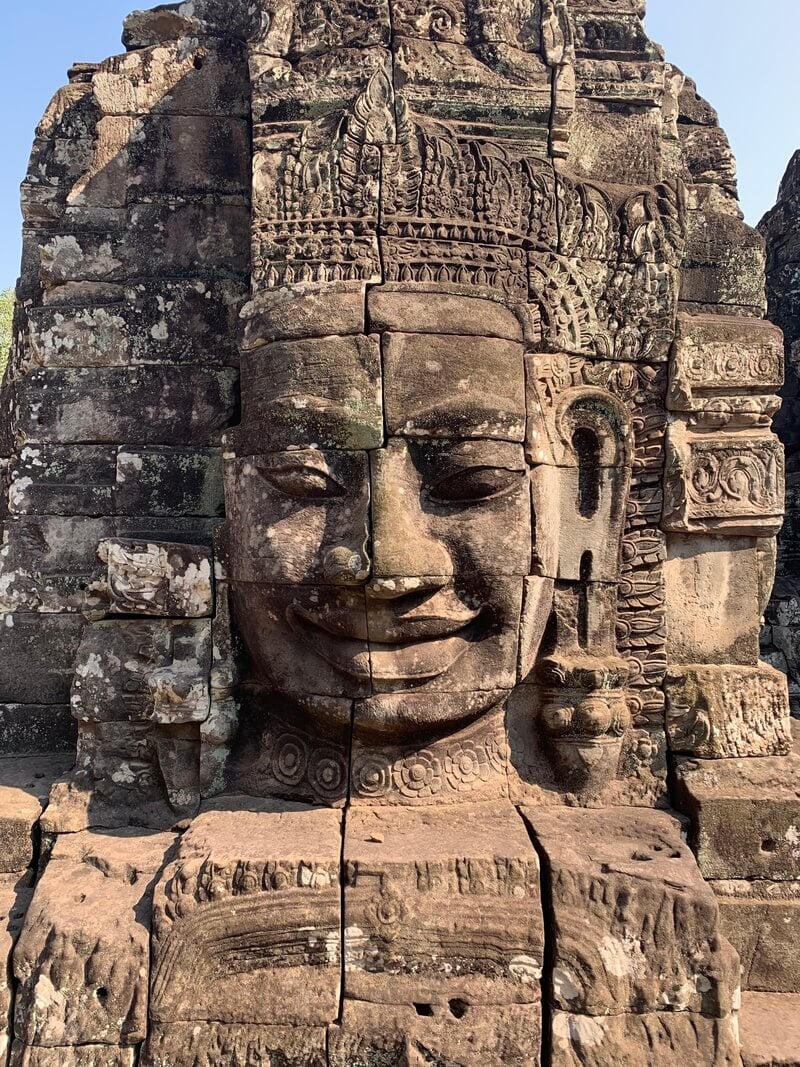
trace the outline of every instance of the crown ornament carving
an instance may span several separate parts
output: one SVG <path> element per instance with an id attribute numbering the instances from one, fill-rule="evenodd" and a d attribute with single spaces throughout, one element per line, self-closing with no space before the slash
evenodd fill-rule
<path id="1" fill-rule="evenodd" d="M 377 69 L 351 105 L 297 129 L 262 135 L 254 164 L 253 296 L 287 286 L 336 283 L 373 284 L 384 283 L 477 290 L 494 299 L 516 305 L 533 305 L 545 328 L 545 342 L 548 348 L 616 359 L 665 359 L 673 336 L 677 297 L 677 272 L 685 235 L 684 191 L 680 181 L 664 182 L 653 188 L 603 188 L 572 177 L 538 157 L 538 146 L 526 141 L 465 133 L 460 126 L 418 114 L 394 87 L 387 69 Z"/>

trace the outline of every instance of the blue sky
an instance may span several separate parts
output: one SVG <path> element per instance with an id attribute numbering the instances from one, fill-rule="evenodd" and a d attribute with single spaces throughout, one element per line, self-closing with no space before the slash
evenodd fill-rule
<path id="1" fill-rule="evenodd" d="M 800 28 L 800 1 L 792 0 L 664 0 L 649 0 L 647 24 L 652 37 L 666 46 L 668 58 L 696 78 L 701 92 L 717 107 L 739 161 L 740 187 L 747 220 L 754 222 L 773 204 L 779 180 L 793 151 L 800 146 L 800 110 L 797 106 Z M 121 20 L 137 3 L 132 0 L 11 0 L 3 14 L 3 32 L 0 36 L 0 144 L 0 289 L 14 283 L 19 267 L 19 232 L 18 186 L 25 169 L 33 131 L 52 93 L 64 82 L 67 67 L 75 60 L 95 61 L 120 51 Z"/>

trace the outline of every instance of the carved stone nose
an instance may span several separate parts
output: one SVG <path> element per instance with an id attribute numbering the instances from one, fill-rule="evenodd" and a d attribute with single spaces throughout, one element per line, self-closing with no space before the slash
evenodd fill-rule
<path id="1" fill-rule="evenodd" d="M 336 584 L 349 585 L 355 585 L 365 581 L 369 575 L 369 566 L 360 553 L 341 546 L 331 550 L 327 553 L 324 561 L 323 570 L 325 580 Z"/>

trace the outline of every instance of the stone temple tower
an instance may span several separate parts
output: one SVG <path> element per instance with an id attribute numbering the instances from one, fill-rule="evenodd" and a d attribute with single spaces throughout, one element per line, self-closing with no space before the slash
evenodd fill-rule
<path id="1" fill-rule="evenodd" d="M 129 16 L 120 57 L 74 67 L 39 126 L 23 191 L 25 234 L 14 349 L 0 398 L 3 539 L 0 551 L 0 813 L 6 978 L 0 983 L 2 1053 L 13 1067 L 668 1067 L 789 1067 L 800 1062 L 800 756 L 794 752 L 786 677 L 759 659 L 759 625 L 770 595 L 783 508 L 784 454 L 770 427 L 784 370 L 782 333 L 765 320 L 763 241 L 738 210 L 734 162 L 713 110 L 643 31 L 644 0 L 193 0 Z"/>

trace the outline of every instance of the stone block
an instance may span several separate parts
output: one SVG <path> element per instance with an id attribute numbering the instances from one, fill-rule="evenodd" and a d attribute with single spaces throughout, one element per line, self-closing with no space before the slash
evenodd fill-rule
<path id="1" fill-rule="evenodd" d="M 785 464 L 783 447 L 775 435 L 759 430 L 713 435 L 693 432 L 680 422 L 672 422 L 667 435 L 664 510 L 662 528 L 668 531 L 736 535 L 770 536 L 778 532 L 783 522 Z"/>
<path id="2" fill-rule="evenodd" d="M 510 754 L 509 779 L 510 795 L 517 803 L 590 807 L 651 807 L 662 802 L 667 790 L 666 746 L 661 723 L 648 721 L 650 715 L 663 715 L 658 691 L 559 684 L 537 685 L 532 677 L 508 698 L 506 724 Z M 584 664 L 566 659 L 555 663 L 555 671 L 565 670 L 592 672 L 612 685 L 615 671 L 626 667 L 624 661 L 585 660 Z M 647 708 L 648 718 L 639 710 Z"/>
<path id="3" fill-rule="evenodd" d="M 339 60 L 333 65 L 316 63 L 308 56 L 300 55 L 293 58 L 299 69 L 294 69 L 285 57 L 266 54 L 255 48 L 250 51 L 250 68 L 254 123 L 268 126 L 318 120 L 348 106 L 359 91 L 365 89 L 372 75 L 384 75 L 389 55 L 384 47 L 364 46 L 360 45 L 352 50 L 333 46 L 328 52 Z M 323 17 L 317 32 L 331 31 L 329 21 Z M 353 65 L 352 58 L 358 56 L 357 64 Z M 335 39 L 339 31 L 332 30 Z"/>
<path id="4" fill-rule="evenodd" d="M 72 766 L 73 756 L 66 754 L 0 757 L 0 873 L 4 874 L 25 871 L 33 862 L 37 853 L 37 824 L 46 805 L 52 782 Z"/>
<path id="5" fill-rule="evenodd" d="M 46 291 L 73 282 L 124 283 L 132 251 L 123 244 L 120 232 L 108 226 L 103 233 L 96 225 L 95 231 L 86 232 L 79 230 L 72 232 L 31 231 L 27 237 L 27 246 L 23 252 L 23 258 L 29 257 L 40 277 L 41 285 Z"/>
<path id="6" fill-rule="evenodd" d="M 498 1007 L 476 1006 L 455 999 L 446 1005 L 433 1005 L 421 1001 L 412 1007 L 345 1001 L 341 1023 L 330 1027 L 328 1033 L 329 1067 L 358 1067 L 362 1065 L 457 1064 L 461 1067 L 484 1067 L 488 1064 L 515 1067 L 538 1067 L 541 1040 L 539 1019 L 528 1005 L 511 1005 Z"/>
<path id="7" fill-rule="evenodd" d="M 208 617 L 213 613 L 213 589 L 210 552 L 202 546 L 114 539 L 101 541 L 98 551 L 99 558 L 107 564 L 108 609 L 111 613 L 193 619 Z"/>
<path id="8" fill-rule="evenodd" d="M 165 44 L 196 33 L 198 29 L 198 22 L 189 15 L 183 13 L 171 5 L 162 5 L 152 10 L 136 10 L 125 18 L 123 26 L 123 43 L 127 50 L 135 50 L 159 44 Z"/>
<path id="9" fill-rule="evenodd" d="M 629 4 L 624 2 L 607 10 L 606 5 L 590 1 L 588 5 L 578 2 L 572 14 L 572 22 L 575 30 L 577 55 L 597 58 L 650 60 L 657 57 L 656 48 L 647 36 L 642 23 L 643 12 L 637 4 L 632 11 L 628 10 Z"/>
<path id="10" fill-rule="evenodd" d="M 102 605 L 104 592 L 99 583 L 103 572 L 95 554 L 100 540 L 113 534 L 114 526 L 111 517 L 28 515 L 6 522 L 0 556 L 0 579 L 1 583 L 0 609 L 21 614 L 37 612 L 50 613 L 83 611 Z M 15 623 L 9 623 L 6 616 L 6 626 L 13 630 Z M 13 639 L 13 634 L 7 634 L 6 638 Z"/>
<path id="11" fill-rule="evenodd" d="M 113 492 L 114 510 L 116 514 L 140 515 L 144 514 L 183 517 L 195 515 L 202 516 L 224 516 L 222 461 L 221 451 L 216 449 L 184 449 L 150 448 L 150 449 L 121 449 L 116 458 L 116 475 Z"/>
<path id="12" fill-rule="evenodd" d="M 62 705 L 68 703 L 71 680 L 75 659 L 85 622 L 80 615 L 15 613 L 3 617 L 3 654 L 0 658 L 0 700 L 5 704 L 27 703 L 45 705 Z"/>
<path id="13" fill-rule="evenodd" d="M 559 556 L 557 577 L 565 581 L 584 582 L 590 579 L 594 582 L 613 582 L 618 578 L 620 546 L 625 516 L 618 502 L 626 496 L 629 473 L 624 467 L 595 469 L 592 473 L 593 487 L 587 492 L 587 469 L 563 468 L 558 471 L 559 507 Z"/>
<path id="14" fill-rule="evenodd" d="M 127 286 L 125 290 L 127 305 L 124 315 L 128 324 L 131 358 L 134 363 L 192 364 L 219 367 L 238 364 L 237 340 L 239 329 L 238 312 L 247 295 L 247 286 L 244 279 L 225 277 L 187 277 L 174 279 L 140 280 Z"/>
<path id="15" fill-rule="evenodd" d="M 137 137 L 141 132 L 141 120 L 131 116 L 100 117 L 95 129 L 92 159 L 67 197 L 67 208 L 62 219 L 62 226 L 68 215 L 72 218 L 72 203 L 77 199 L 81 213 L 104 217 L 113 212 L 125 213 L 129 190 L 134 177 L 131 173 L 133 163 L 132 159 Z"/>
<path id="16" fill-rule="evenodd" d="M 749 759 L 705 760 L 675 759 L 677 805 L 692 821 L 691 843 L 704 877 L 708 879 L 763 879 L 779 881 L 800 879 L 800 754 L 796 752 L 789 755 Z"/>
<path id="17" fill-rule="evenodd" d="M 511 804 L 481 806 L 470 810 L 389 810 L 351 809 L 347 819 L 344 847 L 345 870 L 344 913 L 345 997 L 349 1000 L 431 1009 L 422 1014 L 447 1018 L 452 1004 L 463 1001 L 476 1020 L 487 1008 L 525 1004 L 536 1031 L 544 953 L 544 932 L 539 891 L 539 863 L 524 824 Z"/>
<path id="18" fill-rule="evenodd" d="M 28 315 L 27 358 L 33 366 L 45 368 L 96 367 L 125 366 L 130 360 L 130 339 L 123 305 L 111 304 L 78 308 L 41 307 L 30 309 Z"/>
<path id="19" fill-rule="evenodd" d="M 658 147 L 662 130 L 661 116 L 659 110 L 650 106 L 649 101 L 643 106 L 622 108 L 615 102 L 595 101 L 583 101 L 570 125 L 570 154 L 574 167 L 581 176 L 591 180 L 629 185 L 652 184 L 660 179 L 656 163 L 660 155 Z M 605 94 L 620 92 L 624 86 L 623 78 L 612 79 L 613 85 L 600 89 Z M 637 75 L 634 86 L 642 80 L 638 63 L 635 68 Z M 653 87 L 648 86 L 647 96 L 652 97 Z"/>
<path id="20" fill-rule="evenodd" d="M 521 343 L 500 338 L 447 336 L 432 334 L 390 333 L 383 336 L 382 346 L 387 430 L 389 434 L 423 438 L 476 437 L 523 442 L 525 433 L 525 393 L 523 347 Z"/>
<path id="21" fill-rule="evenodd" d="M 414 680 L 416 694 L 510 691 L 515 687 L 520 653 L 538 648 L 553 587 L 547 579 L 534 577 L 527 583 L 522 576 L 471 574 L 466 569 L 464 581 L 453 582 L 429 573 L 401 579 L 410 594 L 419 589 L 442 592 L 431 605 L 436 622 L 429 629 L 397 621 L 390 611 L 382 612 L 379 604 L 370 612 L 371 632 L 370 662 L 374 693 L 414 697 L 415 692 L 403 693 L 398 682 Z M 519 633 L 525 597 L 530 605 L 529 632 Z M 397 655 L 391 646 L 396 644 L 406 645 L 406 655 Z M 519 543 L 513 533 L 509 541 Z M 379 597 L 381 579 L 377 579 Z"/>
<path id="22" fill-rule="evenodd" d="M 740 1021 L 741 1046 L 743 1067 L 800 1067 L 800 995 L 749 992 L 743 994 Z"/>
<path id="23" fill-rule="evenodd" d="M 146 199 L 151 195 L 250 194 L 250 125 L 244 118 L 198 114 L 185 115 L 149 113 L 135 121 L 128 138 L 127 201 Z M 105 124 L 126 122 L 120 118 L 103 118 L 98 125 L 98 134 L 102 138 Z"/>
<path id="24" fill-rule="evenodd" d="M 127 19 L 124 56 L 74 67 L 39 128 L 26 184 L 21 337 L 0 406 L 9 413 L 0 446 L 3 489 L 0 609 L 8 653 L 0 674 L 0 732 L 37 708 L 21 744 L 37 743 L 73 672 L 78 764 L 39 819 L 40 855 L 22 834 L 27 801 L 16 802 L 4 841 L 43 873 L 22 946 L 15 1063 L 41 1067 L 421 1067 L 645 1067 L 741 1067 L 736 1038 L 737 963 L 712 896 L 665 806 L 672 785 L 694 797 L 685 759 L 667 782 L 667 720 L 675 753 L 738 766 L 693 769 L 731 778 L 702 810 L 730 867 L 757 842 L 766 873 L 735 897 L 736 937 L 786 987 L 795 973 L 763 902 L 791 930 L 800 846 L 796 756 L 787 756 L 784 684 L 759 664 L 758 629 L 773 566 L 783 460 L 769 429 L 783 356 L 776 332 L 763 324 L 762 244 L 738 216 L 731 151 L 714 113 L 644 32 L 645 0 L 187 0 Z M 145 833 L 86 834 L 123 825 L 185 834 L 143 877 L 138 858 Z M 776 623 L 772 635 L 786 660 L 791 623 Z M 242 791 L 200 810 L 205 791 Z M 241 358 L 238 311 L 250 288 Z"/>
<path id="25" fill-rule="evenodd" d="M 466 296 L 432 292 L 422 294 L 415 291 L 413 286 L 383 285 L 367 290 L 367 306 L 368 330 L 375 332 L 390 332 L 419 334 L 452 335 L 463 337 L 499 338 L 511 341 L 523 341 L 523 325 L 518 315 L 498 302 Z"/>
<path id="26" fill-rule="evenodd" d="M 574 1013 L 574 1018 L 661 1012 L 694 1013 L 721 1020 L 734 1010 L 739 986 L 739 961 L 731 945 L 719 935 L 718 905 L 711 889 L 707 886 L 688 847 L 682 843 L 680 822 L 667 813 L 615 808 L 598 811 L 548 810 L 522 807 L 545 863 L 546 912 L 552 917 L 552 988 L 544 992 L 558 1011 Z"/>
<path id="27" fill-rule="evenodd" d="M 672 664 L 729 664 L 753 667 L 758 666 L 761 607 L 761 587 L 759 577 L 759 563 L 755 542 L 751 539 L 672 535 L 667 542 L 668 555 L 664 567 L 667 625 L 667 657 Z"/>
<path id="28" fill-rule="evenodd" d="M 77 654 L 71 693 L 71 706 L 74 717 L 83 722 L 152 722 L 167 725 L 182 725 L 205 720 L 210 709 L 209 678 L 211 666 L 211 626 L 209 621 L 194 621 L 126 619 L 94 623 L 87 627 Z"/>
<path id="29" fill-rule="evenodd" d="M 352 698 L 368 696 L 370 691 L 370 658 L 367 638 L 363 588 L 321 584 L 256 583 L 241 579 L 235 569 L 232 578 L 232 597 L 234 617 L 246 621 L 242 634 L 244 645 L 250 655 L 256 677 L 267 679 L 280 693 Z"/>
<path id="30" fill-rule="evenodd" d="M 246 276 L 249 266 L 250 211 L 248 199 L 241 196 L 204 195 L 171 198 L 165 202 L 144 201 L 132 206 L 127 213 L 128 227 L 119 253 L 123 260 L 127 277 L 158 279 L 162 274 L 193 280 L 199 276 L 209 280 L 220 274 Z"/>
<path id="31" fill-rule="evenodd" d="M 562 470 L 544 463 L 540 463 L 532 468 L 530 473 L 532 504 L 531 510 L 532 520 L 532 569 L 533 573 L 554 579 L 558 576 L 559 558 L 562 539 L 560 525 L 551 521 L 548 512 L 548 507 L 553 500 L 558 500 L 562 490 Z"/>
<path id="32" fill-rule="evenodd" d="M 751 307 L 761 315 L 765 309 L 764 280 L 765 254 L 763 237 L 736 216 L 710 211 L 692 211 L 689 216 L 687 247 L 682 271 L 681 298 L 684 302 Z"/>
<path id="33" fill-rule="evenodd" d="M 350 575 L 354 583 L 367 577 L 369 563 L 366 557 L 370 519 L 370 487 L 369 456 L 362 452 L 297 447 L 289 450 L 233 459 L 229 457 L 226 466 L 227 492 L 227 546 L 230 557 L 229 576 L 234 582 L 286 585 L 337 584 L 340 572 Z"/>
<path id="34" fill-rule="evenodd" d="M 678 127 L 682 156 L 689 173 L 695 182 L 719 186 L 727 192 L 735 197 L 737 186 L 737 167 L 728 138 L 722 129 L 715 125 L 694 125 L 689 123 L 679 122 Z"/>
<path id="35" fill-rule="evenodd" d="M 618 1014 L 602 1017 L 571 1015 L 557 1010 L 553 1018 L 552 1067 L 644 1067 L 673 1067 L 681 1062 L 706 1067 L 741 1067 L 736 1021 L 732 1015 L 722 1019 L 708 1018 L 688 1012 L 664 1012 L 637 1014 Z"/>
<path id="36" fill-rule="evenodd" d="M 38 882 L 14 956 L 14 971 L 18 984 L 15 1006 L 15 1036 L 25 1044 L 51 1047 L 99 1044 L 114 1046 L 136 1045 L 146 1037 L 150 915 L 154 882 L 175 839 L 173 835 L 120 831 L 113 833 L 88 832 L 61 836 L 54 845 L 45 872 Z"/>
<path id="37" fill-rule="evenodd" d="M 737 950 L 742 964 L 742 985 L 745 990 L 790 993 L 800 993 L 800 959 L 796 950 L 800 933 L 800 881 L 729 880 L 711 882 L 720 906 L 720 928 Z"/>
<path id="38" fill-rule="evenodd" d="M 93 91 L 101 113 L 109 115 L 134 115 L 152 112 L 163 114 L 188 114 L 199 113 L 249 116 L 249 104 L 246 60 L 243 45 L 236 40 L 190 37 L 188 47 L 176 40 L 157 44 L 108 59 L 101 63 L 93 79 Z"/>
<path id="39" fill-rule="evenodd" d="M 45 368 L 107 367 L 154 363 L 207 365 L 219 367 L 236 363 L 237 312 L 247 293 L 244 284 L 233 279 L 181 278 L 155 281 L 143 280 L 120 287 L 112 303 L 104 300 L 89 304 L 77 294 L 64 305 L 55 304 L 31 309 L 28 314 L 26 365 Z"/>
<path id="40" fill-rule="evenodd" d="M 503 720 L 503 691 L 456 693 L 408 693 L 388 694 L 356 702 L 350 778 L 350 794 L 353 805 L 411 807 L 456 806 L 483 801 L 497 801 L 508 796 L 508 772 L 509 752 Z M 429 738 L 424 748 L 414 736 L 414 728 L 435 729 L 440 722 L 459 722 L 472 720 L 468 726 L 437 739 Z M 391 724 L 397 736 L 390 737 L 386 724 Z M 401 731 L 409 736 L 402 740 Z"/>
<path id="41" fill-rule="evenodd" d="M 22 755 L 52 752 L 74 753 L 76 732 L 69 705 L 65 703 L 52 705 L 7 703 L 0 705 L 0 752 L 9 755 Z"/>
<path id="42" fill-rule="evenodd" d="M 42 286 L 47 292 L 76 283 L 115 283 L 120 286 L 132 278 L 156 279 L 163 273 L 175 278 L 193 280 L 222 272 L 240 276 L 246 273 L 248 262 L 249 209 L 246 199 L 240 196 L 174 197 L 165 202 L 145 201 L 128 208 L 108 208 L 100 217 L 93 211 L 95 229 L 82 229 L 67 216 L 60 220 L 59 231 L 28 231 L 24 253 L 31 270 L 39 274 Z M 186 235 L 203 233 L 200 241 Z"/>
<path id="43" fill-rule="evenodd" d="M 478 575 L 491 574 L 504 578 L 529 575 L 531 567 L 531 491 L 523 446 L 515 442 L 486 439 L 442 443 L 430 440 L 396 437 L 388 439 L 385 448 L 371 456 L 371 499 L 373 575 L 376 579 L 421 579 L 421 589 L 436 575 L 461 574 L 469 567 Z M 461 521 L 453 521 L 456 508 Z"/>
<path id="44" fill-rule="evenodd" d="M 43 306 L 67 308 L 108 305 L 118 305 L 125 297 L 125 286 L 112 281 L 73 280 L 55 288 L 42 291 L 36 290 L 37 299 L 41 300 Z M 23 255 L 25 255 L 25 236 L 23 236 Z M 23 266 L 27 265 L 23 260 Z"/>
<path id="45" fill-rule="evenodd" d="M 762 663 L 758 668 L 715 666 L 685 666 L 671 668 L 667 678 L 667 730 L 672 751 L 706 759 L 785 755 L 792 749 L 788 686 L 786 675 Z"/>
<path id="46" fill-rule="evenodd" d="M 211 788 L 206 780 L 206 796 L 222 792 L 246 794 L 255 797 L 274 796 L 336 808 L 345 807 L 348 797 L 348 768 L 352 706 L 351 700 L 298 693 L 284 700 L 271 698 L 268 709 L 262 694 L 255 692 L 250 699 L 244 694 L 231 701 L 224 696 L 219 700 L 212 699 L 212 713 L 201 727 L 203 767 L 201 771 L 205 778 L 216 777 L 220 785 Z M 314 732 L 304 729 L 298 719 L 303 707 L 312 712 Z"/>
<path id="47" fill-rule="evenodd" d="M 16 516 L 34 514 L 71 517 L 82 516 L 106 516 L 114 513 L 113 492 L 116 475 L 116 449 L 109 446 L 83 445 L 35 445 L 22 448 L 21 452 L 10 459 L 9 511 Z"/>
<path id="48" fill-rule="evenodd" d="M 340 884 L 341 816 L 338 812 L 273 801 L 229 798 L 216 810 L 208 808 L 196 818 L 182 840 L 176 859 L 164 872 L 155 894 L 150 1017 L 155 1023 L 196 1022 L 314 1027 L 327 1025 L 338 1016 L 340 992 Z"/>
<path id="49" fill-rule="evenodd" d="M 172 829 L 179 822 L 194 815 L 199 807 L 199 777 L 200 743 L 198 727 L 194 725 L 164 725 L 150 722 L 103 722 L 81 721 L 79 725 L 75 769 L 69 778 L 54 784 L 42 824 L 43 831 L 62 834 L 96 828 L 115 829 L 136 826 L 160 830 Z"/>
<path id="50" fill-rule="evenodd" d="M 384 428 L 380 349 L 375 337 L 349 336 L 284 341 L 276 342 L 247 354 L 242 365 L 243 399 L 242 426 L 236 435 L 241 441 L 236 450 L 241 455 L 249 455 L 303 445 L 332 449 L 369 449 L 379 447 L 383 442 Z"/>
<path id="51" fill-rule="evenodd" d="M 135 1067 L 137 1056 L 135 1047 L 117 1047 L 106 1044 L 54 1047 L 28 1046 L 16 1040 L 12 1046 L 10 1064 L 14 1067 Z"/>
<path id="52" fill-rule="evenodd" d="M 22 927 L 26 912 L 33 894 L 33 879 L 29 871 L 21 876 L 17 874 L 0 875 L 0 1054 L 5 1058 L 11 1038 L 13 1024 L 11 1014 L 14 992 L 14 986 L 12 976 L 12 953 Z"/>
<path id="53" fill-rule="evenodd" d="M 237 373 L 232 370 L 212 371 L 203 369 L 149 366 L 136 368 L 43 370 L 32 372 L 17 384 L 17 398 L 20 414 L 17 430 L 27 444 L 49 443 L 54 444 L 81 443 L 136 445 L 209 445 L 233 419 Z"/>
<path id="54" fill-rule="evenodd" d="M 153 1026 L 139 1060 L 141 1067 L 220 1067 L 229 1064 L 279 1064 L 283 1067 L 329 1067 L 327 1056 L 327 1035 L 324 1027 L 270 1026 L 236 1023 L 231 1024 L 186 1022 L 164 1023 L 157 1022 Z"/>
<path id="55" fill-rule="evenodd" d="M 763 320 L 729 315 L 690 315 L 679 313 L 668 401 L 671 410 L 692 412 L 696 419 L 706 421 L 710 414 L 720 426 L 748 414 L 751 424 L 763 423 L 758 398 L 774 395 L 783 384 L 784 372 L 783 338 L 778 328 Z M 742 399 L 741 391 L 746 385 L 749 394 Z"/>
<path id="56" fill-rule="evenodd" d="M 470 115 L 473 123 L 494 125 L 502 114 L 502 124 L 534 144 L 546 141 L 552 92 L 548 79 L 548 69 L 541 54 L 531 54 L 529 38 L 522 43 L 518 30 L 506 22 L 501 29 L 497 20 L 481 18 L 473 8 L 472 26 L 455 16 L 453 40 L 439 40 L 429 24 L 421 36 L 394 36 L 394 53 L 398 82 L 404 86 L 406 97 L 417 112 L 445 121 Z M 419 9 L 410 9 L 409 16 L 426 21 Z M 465 42 L 474 35 L 478 42 L 476 51 Z M 442 93 L 442 84 L 448 84 L 450 92 Z M 487 59 L 479 59 L 478 48 Z"/>
<path id="57" fill-rule="evenodd" d="M 374 331 L 365 327 L 365 306 L 368 292 L 366 285 L 360 282 L 330 282 L 322 284 L 306 282 L 284 286 L 273 291 L 266 290 L 257 292 L 241 311 L 245 323 L 243 346 L 244 351 L 254 350 L 276 341 L 360 335 Z"/>
<path id="58" fill-rule="evenodd" d="M 203 546 L 210 549 L 213 544 L 215 533 L 221 525 L 221 520 L 216 518 L 193 516 L 156 516 L 140 514 L 136 516 L 120 515 L 115 518 L 116 537 L 121 540 L 160 544 L 185 544 Z"/>

